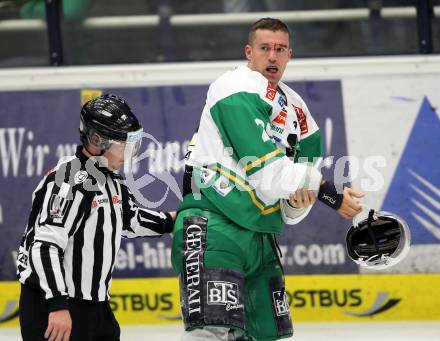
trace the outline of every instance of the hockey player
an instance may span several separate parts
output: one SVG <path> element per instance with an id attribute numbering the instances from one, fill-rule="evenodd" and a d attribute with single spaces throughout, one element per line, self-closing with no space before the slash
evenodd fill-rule
<path id="1" fill-rule="evenodd" d="M 108 302 L 114 264 L 120 246 L 121 238 L 155 237 L 172 232 L 174 213 L 156 212 L 138 207 L 132 195 L 118 172 L 124 162 L 138 152 L 141 140 L 142 127 L 125 101 L 115 95 L 103 95 L 86 103 L 81 110 L 80 131 L 82 146 L 78 147 L 75 155 L 64 159 L 42 179 L 33 195 L 32 208 L 27 226 L 19 249 L 17 275 L 21 283 L 20 310 L 20 323 L 23 340 L 91 341 L 96 340 L 117 341 L 120 337 L 120 329 Z"/>
<path id="2" fill-rule="evenodd" d="M 299 95 L 280 81 L 292 53 L 289 43 L 289 31 L 284 23 L 277 19 L 265 18 L 256 22 L 251 29 L 245 51 L 248 64 L 225 73 L 210 85 L 195 142 L 191 144 L 187 158 L 184 188 L 187 192 L 179 209 L 174 230 L 172 257 L 173 268 L 180 274 L 181 303 L 185 329 L 182 340 L 274 340 L 292 335 L 292 324 L 284 286 L 283 272 L 277 254 L 275 235 L 282 232 L 284 222 L 295 225 L 307 215 L 317 197 L 349 219 L 362 210 L 354 198 L 363 195 L 347 187 L 340 194 L 331 182 L 323 181 L 320 173 L 312 163 L 323 156 L 321 134 L 306 105 Z"/>

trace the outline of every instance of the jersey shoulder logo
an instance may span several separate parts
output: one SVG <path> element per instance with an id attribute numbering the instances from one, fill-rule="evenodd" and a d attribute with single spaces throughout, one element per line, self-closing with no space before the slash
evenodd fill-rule
<path id="1" fill-rule="evenodd" d="M 77 172 L 74 177 L 74 183 L 77 184 L 83 183 L 88 177 L 88 173 L 87 172 L 82 170 Z"/>

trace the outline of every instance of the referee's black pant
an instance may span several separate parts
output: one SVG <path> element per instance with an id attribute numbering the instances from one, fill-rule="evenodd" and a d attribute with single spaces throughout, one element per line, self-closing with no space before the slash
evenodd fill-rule
<path id="1" fill-rule="evenodd" d="M 69 310 L 72 321 L 72 329 L 69 341 L 120 341 L 120 327 L 116 320 L 108 302 L 94 302 L 78 299 L 69 299 Z M 47 328 L 48 320 L 48 308 L 45 300 L 41 293 L 22 284 L 21 289 L 19 313 L 21 332 L 23 341 L 45 341 L 44 334 Z"/>

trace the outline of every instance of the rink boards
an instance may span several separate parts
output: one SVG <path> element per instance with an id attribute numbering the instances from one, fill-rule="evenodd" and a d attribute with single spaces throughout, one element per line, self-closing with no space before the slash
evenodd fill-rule
<path id="1" fill-rule="evenodd" d="M 338 173 L 348 183 L 366 193 L 364 201 L 368 206 L 398 214 L 408 222 L 412 235 L 412 248 L 407 258 L 387 274 L 367 274 L 348 258 L 345 249 L 345 235 L 351 223 L 320 203 L 316 204 L 309 216 L 297 226 L 288 226 L 278 240 L 284 256 L 281 260 L 287 277 L 287 294 L 295 321 L 351 321 L 440 320 L 438 289 L 440 285 L 440 169 L 440 127 L 438 111 L 440 104 L 440 56 L 420 57 L 401 57 L 294 61 L 286 70 L 286 82 L 304 98 L 322 131 L 327 159 L 323 171 L 327 179 Z M 175 210 L 181 200 L 181 190 L 160 179 L 167 172 L 180 185 L 183 172 L 183 161 L 188 141 L 197 126 L 209 83 L 235 63 L 226 63 L 194 63 L 186 65 L 155 65 L 42 69 L 0 70 L 0 307 L 0 326 L 17 325 L 18 293 L 19 287 L 15 280 L 17 250 L 26 222 L 33 190 L 46 170 L 52 167 L 63 156 L 72 155 L 78 142 L 79 109 L 83 101 L 102 92 L 113 92 L 126 98 L 140 118 L 151 138 L 143 140 L 143 148 L 149 155 L 134 174 L 136 179 L 147 173 L 153 176 L 153 182 L 140 189 L 142 203 L 165 210 Z M 122 324 L 151 323 L 169 323 L 180 319 L 177 281 L 170 262 L 171 242 L 169 237 L 153 239 L 124 240 L 116 258 L 111 305 Z"/>
<path id="2" fill-rule="evenodd" d="M 156 65 L 8 70 L 0 70 L 0 281 L 15 280 L 17 250 L 28 218 L 32 193 L 45 172 L 54 166 L 60 158 L 74 153 L 78 142 L 79 112 L 81 103 L 103 92 L 113 92 L 125 98 L 139 117 L 148 136 L 142 140 L 142 152 L 147 156 L 132 173 L 134 182 L 148 176 L 147 181 L 136 183 L 135 194 L 141 205 L 155 209 L 176 210 L 182 198 L 181 185 L 187 144 L 198 124 L 209 83 L 236 63 L 191 63 L 183 65 Z M 440 122 L 436 108 L 440 108 L 440 57 L 401 57 L 295 61 L 287 68 L 285 81 L 303 97 L 322 132 L 326 159 L 322 171 L 325 178 L 348 184 L 365 192 L 364 202 L 370 207 L 396 213 L 408 222 L 412 235 L 412 247 L 407 260 L 392 270 L 401 273 L 440 273 L 440 166 Z M 306 218 L 296 226 L 288 226 L 278 240 L 284 255 L 283 266 L 286 274 L 358 274 L 360 269 L 345 254 L 345 235 L 351 224 L 322 203 L 317 203 Z M 167 238 L 123 240 L 115 265 L 114 278 L 165 277 L 174 276 L 170 261 L 171 241 Z"/>
<path id="3" fill-rule="evenodd" d="M 419 274 L 403 275 L 399 274 L 387 275 L 320 275 L 302 276 L 292 275 L 286 277 L 286 292 L 294 322 L 359 322 L 415 320 L 440 320 L 440 297 L 437 293 L 440 286 L 440 274 Z M 120 324 L 165 324 L 180 321 L 179 291 L 177 278 L 150 278 L 148 279 L 114 279 L 111 291 L 111 306 Z M 0 282 L 0 306 L 2 310 L 0 314 L 0 326 L 11 326 L 18 325 L 17 311 L 20 287 L 17 282 Z"/>

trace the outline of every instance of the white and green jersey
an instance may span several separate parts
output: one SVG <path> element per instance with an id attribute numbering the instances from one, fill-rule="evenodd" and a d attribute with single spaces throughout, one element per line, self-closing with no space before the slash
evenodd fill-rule
<path id="1" fill-rule="evenodd" d="M 308 157 L 311 162 L 322 155 L 322 145 L 320 132 L 306 105 L 299 95 L 281 82 L 278 90 L 273 88 L 265 77 L 244 65 L 227 72 L 211 84 L 209 88 L 198 131 L 197 140 L 187 160 L 187 164 L 194 167 L 193 176 L 198 188 L 189 196 L 185 196 L 181 208 L 196 207 L 212 209 L 223 214 L 240 226 L 259 232 L 278 233 L 282 231 L 283 221 L 280 207 L 290 194 L 303 186 L 308 168 L 305 164 L 294 162 L 303 157 Z M 308 212 L 304 214 L 293 222 L 301 220 Z M 197 190 L 201 191 L 203 195 L 196 195 Z"/>

